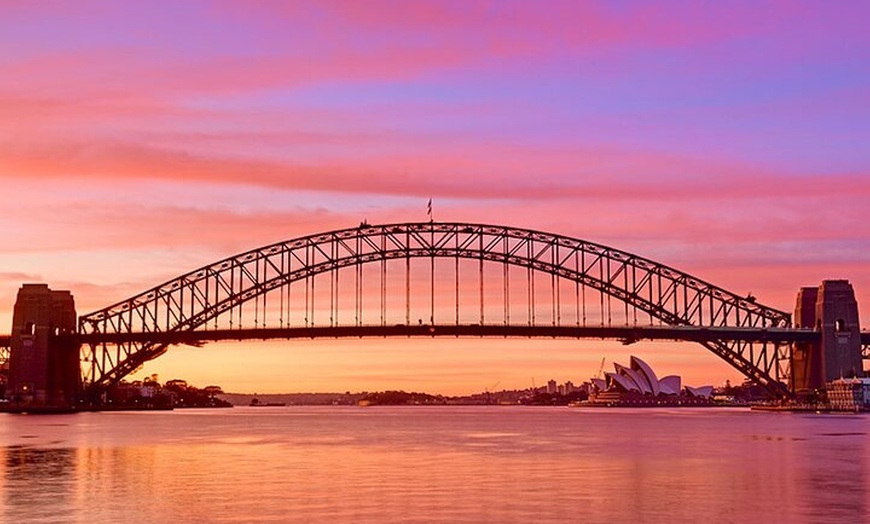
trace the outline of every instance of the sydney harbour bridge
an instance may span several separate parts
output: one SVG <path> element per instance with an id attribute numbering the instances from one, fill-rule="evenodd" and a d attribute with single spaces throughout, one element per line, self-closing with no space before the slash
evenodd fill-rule
<path id="1" fill-rule="evenodd" d="M 354 227 L 296 238 L 244 252 L 194 270 L 97 311 L 78 316 L 71 292 L 51 290 L 46 284 L 24 284 L 18 293 L 11 335 L 0 336 L 0 364 L 8 365 L 7 397 L 37 409 L 70 406 L 97 398 L 98 394 L 177 344 L 200 345 L 209 341 L 373 337 L 500 337 L 617 339 L 629 343 L 640 340 L 683 340 L 711 352 L 777 397 L 788 398 L 842 376 L 862 376 L 862 359 L 870 358 L 870 333 L 860 332 L 857 305 L 851 285 L 846 280 L 826 280 L 819 286 L 799 289 L 794 315 L 761 304 L 755 297 L 736 294 L 674 268 L 618 249 L 562 235 L 505 226 L 431 221 Z"/>

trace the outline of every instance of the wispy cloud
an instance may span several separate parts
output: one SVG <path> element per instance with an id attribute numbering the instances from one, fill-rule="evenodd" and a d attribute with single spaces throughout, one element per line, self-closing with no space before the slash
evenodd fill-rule
<path id="1" fill-rule="evenodd" d="M 557 198 L 684 199 L 866 195 L 870 190 L 870 179 L 866 173 L 827 173 L 823 175 L 795 177 L 739 163 L 717 163 L 689 157 L 624 150 L 577 147 L 569 150 L 482 144 L 469 148 L 453 144 L 424 153 L 403 155 L 371 155 L 367 159 L 353 158 L 315 161 L 305 164 L 232 155 L 190 153 L 176 148 L 146 146 L 122 142 L 93 140 L 85 142 L 18 143 L 9 140 L 5 145 L 5 154 L 0 160 L 0 176 L 16 179 L 75 177 L 92 181 L 134 179 L 239 184 L 288 189 L 327 190 L 336 192 L 417 195 L 435 194 L 444 197 L 486 199 L 535 198 Z"/>

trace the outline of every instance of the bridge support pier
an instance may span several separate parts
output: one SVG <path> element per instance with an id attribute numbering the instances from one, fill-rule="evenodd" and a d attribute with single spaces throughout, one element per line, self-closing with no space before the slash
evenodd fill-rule
<path id="1" fill-rule="evenodd" d="M 824 388 L 826 383 L 839 378 L 863 376 L 861 339 L 857 303 L 852 285 L 846 280 L 826 280 L 818 287 L 803 287 L 798 294 L 794 318 L 795 328 L 810 328 L 820 332 L 820 340 L 816 343 L 797 343 L 793 346 L 791 388 L 800 395 Z"/>
<path id="2" fill-rule="evenodd" d="M 81 374 L 78 344 L 69 342 L 62 343 L 52 338 L 57 334 L 75 332 L 77 319 L 73 296 L 67 291 L 53 291 L 45 284 L 24 284 L 19 290 L 14 309 L 9 366 L 9 377 L 6 395 L 10 402 L 10 412 L 53 412 L 73 410 L 81 388 Z"/>

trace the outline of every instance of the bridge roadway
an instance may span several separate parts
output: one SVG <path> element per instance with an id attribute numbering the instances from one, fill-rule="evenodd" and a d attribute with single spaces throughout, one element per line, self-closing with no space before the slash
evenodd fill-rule
<path id="1" fill-rule="evenodd" d="M 160 344 L 199 344 L 212 341 L 245 340 L 386 337 L 450 337 L 541 338 L 576 338 L 613 339 L 629 342 L 644 340 L 680 340 L 700 342 L 712 340 L 736 340 L 758 342 L 810 342 L 818 339 L 819 334 L 811 330 L 799 330 L 784 328 L 736 328 L 677 326 L 638 326 L 608 327 L 586 326 L 460 325 L 410 325 L 399 324 L 391 326 L 371 325 L 329 327 L 295 327 L 152 332 L 116 333 L 97 333 L 58 335 L 59 338 L 70 338 L 81 344 L 140 342 L 150 342 Z"/>
<path id="2" fill-rule="evenodd" d="M 201 345 L 206 342 L 233 340 L 237 341 L 246 340 L 387 337 L 421 337 L 572 338 L 613 339 L 628 343 L 644 340 L 678 340 L 698 342 L 713 340 L 734 340 L 777 343 L 810 342 L 817 340 L 820 334 L 815 331 L 784 328 L 730 328 L 679 326 L 642 326 L 608 327 L 574 326 L 430 325 L 396 325 L 388 326 L 298 327 L 219 330 L 152 332 L 109 334 L 94 333 L 58 335 L 59 338 L 71 338 L 79 344 L 91 344 L 135 342 L 149 342 L 161 344 Z M 864 359 L 870 359 L 870 332 L 861 332 Z M 11 348 L 11 335 L 0 335 L 0 348 Z"/>

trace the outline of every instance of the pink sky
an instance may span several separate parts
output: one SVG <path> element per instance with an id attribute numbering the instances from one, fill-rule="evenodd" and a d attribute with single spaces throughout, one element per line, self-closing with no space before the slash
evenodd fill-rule
<path id="1" fill-rule="evenodd" d="M 798 287 L 844 277 L 856 286 L 864 326 L 870 326 L 870 43 L 865 26 L 870 14 L 866 2 L 838 2 L 835 8 L 815 2 L 340 2 L 81 2 L 0 2 L 0 239 L 0 332 L 9 330 L 15 293 L 22 282 L 40 281 L 73 292 L 82 315 L 194 268 L 259 245 L 359 223 L 425 220 L 427 200 L 433 198 L 436 219 L 495 223 L 544 230 L 603 243 L 674 266 L 740 294 L 751 293 L 768 306 L 791 311 Z M 627 348 L 606 341 L 424 341 L 409 349 L 406 341 L 325 341 L 177 348 L 141 371 L 219 385 L 230 391 L 352 390 L 398 388 L 450 393 L 478 391 L 499 381 L 501 387 L 528 387 L 532 378 L 583 381 L 596 372 L 600 359 L 627 361 L 629 350 L 647 360 L 660 374 L 681 373 L 688 384 L 737 382 L 738 373 L 692 344 L 646 344 Z"/>

